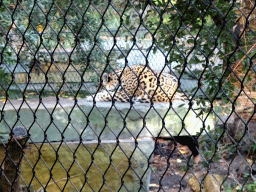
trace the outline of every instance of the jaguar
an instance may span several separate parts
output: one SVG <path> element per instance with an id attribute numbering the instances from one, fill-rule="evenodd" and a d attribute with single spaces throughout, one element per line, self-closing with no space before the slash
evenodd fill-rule
<path id="1" fill-rule="evenodd" d="M 129 102 L 131 101 L 136 102 L 146 103 L 155 102 L 170 102 L 174 97 L 178 86 L 178 82 L 177 78 L 170 74 L 165 72 L 161 73 L 153 71 L 150 67 L 143 65 L 137 65 L 129 67 L 127 66 L 123 69 L 116 70 L 111 73 L 104 73 L 101 78 L 100 91 L 95 95 L 91 95 L 87 97 L 87 101 L 92 101 L 94 97 L 95 101 L 108 101 Z"/>

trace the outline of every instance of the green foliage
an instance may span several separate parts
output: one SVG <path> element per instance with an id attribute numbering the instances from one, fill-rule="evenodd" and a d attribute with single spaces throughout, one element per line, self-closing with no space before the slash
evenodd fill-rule
<path id="1" fill-rule="evenodd" d="M 95 74 L 94 82 L 100 81 L 97 76 L 105 70 L 106 62 L 114 66 L 117 59 L 126 56 L 130 51 L 117 54 L 114 50 L 104 50 L 103 36 L 112 38 L 125 36 L 127 40 L 142 38 L 140 30 L 149 31 L 143 36 L 154 41 L 148 51 L 154 53 L 160 48 L 164 53 L 168 53 L 168 60 L 170 65 L 175 60 L 178 64 L 172 68 L 183 78 L 188 77 L 197 80 L 208 96 L 210 101 L 220 98 L 229 103 L 228 97 L 233 98 L 240 88 L 239 81 L 232 73 L 231 68 L 241 59 L 241 64 L 235 69 L 241 74 L 245 74 L 251 61 L 243 58 L 246 52 L 253 44 L 256 36 L 252 33 L 246 32 L 239 42 L 240 49 L 237 49 L 237 44 L 232 31 L 241 15 L 232 1 L 220 0 L 209 1 L 205 0 L 178 1 L 174 0 L 130 1 L 122 0 L 110 1 L 105 0 L 95 1 L 70 0 L 56 1 L 49 0 L 35 1 L 31 0 L 14 2 L 9 0 L 3 0 L 0 4 L 0 50 L 2 58 L 2 65 L 7 65 L 0 70 L 4 71 L 7 66 L 21 64 L 31 70 L 38 65 L 50 63 L 55 65 L 57 61 L 71 64 L 78 67 L 82 72 L 86 67 Z M 243 82 L 249 85 L 255 78 L 255 74 L 248 73 Z M 197 87 L 187 93 L 192 96 L 198 91 Z M 203 70 L 196 70 L 196 66 L 204 66 Z M 255 49 L 247 54 L 253 57 Z M 8 78 L 4 80 L 7 85 Z M 240 2 L 235 3 L 240 6 Z M 201 103 L 202 98 L 198 98 Z M 255 88 L 256 84 L 251 85 Z"/>
<path id="2" fill-rule="evenodd" d="M 166 51 L 170 51 L 171 46 L 178 47 L 172 49 L 170 55 L 170 61 L 177 61 L 181 65 L 177 65 L 175 69 L 183 76 L 190 74 L 190 72 L 187 68 L 183 70 L 186 65 L 189 69 L 196 65 L 200 64 L 206 69 L 202 75 L 202 71 L 196 71 L 193 75 L 195 79 L 204 79 L 206 89 L 206 93 L 211 100 L 217 95 L 220 97 L 222 93 L 219 90 L 219 85 L 222 84 L 230 72 L 225 70 L 226 61 L 216 63 L 213 61 L 207 61 L 207 59 L 214 56 L 213 50 L 216 50 L 219 58 L 223 58 L 223 53 L 228 53 L 226 49 L 230 49 L 234 48 L 235 44 L 233 40 L 233 37 L 228 30 L 234 26 L 232 20 L 235 16 L 235 11 L 233 8 L 229 13 L 228 11 L 232 4 L 224 0 L 214 1 L 214 4 L 220 9 L 222 13 L 227 14 L 225 18 L 220 15 L 207 0 L 195 0 L 193 1 L 176 1 L 172 6 L 162 11 L 165 17 L 164 21 L 166 21 L 157 32 L 157 39 L 162 40 L 163 38 L 165 42 L 161 43 Z M 235 88 L 229 85 L 222 87 L 225 92 L 226 91 L 232 95 L 232 91 L 227 91 Z M 172 33 L 166 36 L 166 30 L 161 30 L 167 27 Z M 225 20 L 227 23 L 225 28 L 220 27 Z M 218 41 L 216 41 L 216 36 L 219 35 Z M 216 47 L 217 42 L 219 45 L 217 51 Z M 159 7 L 160 11 L 163 7 Z M 191 60 L 186 58 L 191 57 Z"/>
<path id="3" fill-rule="evenodd" d="M 199 144 L 201 152 L 205 159 L 210 161 L 214 160 L 215 161 L 219 159 L 220 158 L 220 154 L 219 150 L 218 150 L 221 144 L 220 143 L 219 141 L 217 144 L 217 140 L 221 137 L 223 131 L 220 127 L 219 129 L 218 127 L 213 130 L 210 129 L 210 126 L 208 126 L 207 131 L 206 129 L 207 134 L 204 134 L 200 139 Z"/>
<path id="4" fill-rule="evenodd" d="M 11 78 L 10 74 L 5 71 L 5 70 L 0 67 L 0 90 L 5 89 L 6 89 L 6 83 L 10 82 L 10 78 Z"/>
<path id="5" fill-rule="evenodd" d="M 236 155 L 238 150 L 240 154 L 245 154 L 247 158 L 254 159 L 255 159 L 256 153 L 256 143 L 252 141 L 256 139 L 255 135 L 252 140 L 252 138 L 247 136 L 248 135 L 243 136 L 243 132 L 239 132 L 235 135 L 234 136 L 230 136 L 230 132 L 229 134 L 225 133 L 228 132 L 228 128 L 226 131 L 222 126 L 217 126 L 213 129 L 212 129 L 208 126 L 206 130 L 201 129 L 199 134 L 200 134 L 199 141 L 200 151 L 201 153 L 208 162 L 211 161 L 216 161 L 222 156 L 223 158 L 228 159 L 232 158 Z M 207 166 L 208 166 L 207 162 L 204 162 L 206 167 Z M 234 139 L 237 143 L 233 142 Z M 232 137 L 231 141 L 230 137 Z"/>
<path id="6" fill-rule="evenodd" d="M 178 1 L 154 0 L 149 3 L 146 1 L 141 1 L 137 2 L 136 6 L 130 6 L 129 12 L 135 11 L 135 14 L 128 14 L 124 16 L 124 22 L 127 26 L 132 25 L 130 28 L 133 32 L 138 27 L 148 30 L 147 36 L 154 40 L 154 42 L 148 51 L 156 52 L 160 47 L 163 52 L 168 53 L 169 64 L 175 61 L 179 64 L 173 67 L 182 78 L 188 78 L 199 80 L 203 89 L 211 102 L 216 99 L 221 98 L 224 103 L 229 103 L 229 98 L 234 99 L 241 88 L 240 81 L 233 73 L 239 74 L 240 80 L 244 78 L 244 83 L 255 82 L 251 79 L 255 79 L 255 73 L 244 76 L 247 72 L 251 61 L 248 59 L 243 59 L 245 50 L 249 50 L 256 38 L 254 34 L 249 32 L 245 32 L 243 37 L 239 38 L 239 49 L 237 49 L 237 42 L 233 30 L 237 23 L 237 19 L 241 17 L 241 15 L 233 1 L 219 0 L 210 1 L 204 0 Z M 193 96 L 199 87 L 195 87 L 193 90 L 186 93 Z M 232 70 L 240 60 L 242 61 L 236 71 Z M 198 66 L 203 66 L 203 71 L 194 69 Z M 248 53 L 249 56 L 254 56 L 255 50 Z M 236 1 L 236 5 L 242 7 L 241 2 Z M 142 13 L 142 22 L 138 13 Z M 197 98 L 200 102 L 204 102 L 202 98 Z M 140 25 L 143 21 L 143 25 L 139 26 Z M 135 22 L 139 25 L 134 25 Z"/>
<path id="7" fill-rule="evenodd" d="M 252 192 L 256 191 L 256 181 L 251 181 L 253 182 L 250 182 L 244 185 L 243 187 L 239 186 L 236 187 L 236 191 L 238 192 L 247 191 L 245 192 L 249 191 L 247 192 Z M 251 175 L 247 175 L 244 177 L 248 177 Z"/>
<path id="8" fill-rule="evenodd" d="M 246 185 L 245 188 L 246 191 L 256 191 L 256 182 L 252 182 L 254 183 L 248 184 Z"/>
<path id="9" fill-rule="evenodd" d="M 77 0 L 73 1 L 65 0 L 59 0 L 55 1 L 49 0 L 36 1 L 32 0 L 15 2 L 8 0 L 3 0 L 0 3 L 0 53 L 1 57 L 0 72 L 0 81 L 1 85 L 0 89 L 11 85 L 15 85 L 15 79 L 10 74 L 18 71 L 12 71 L 14 68 L 19 71 L 21 67 L 24 72 L 44 72 L 40 67 L 44 65 L 51 66 L 58 66 L 59 63 L 66 64 L 72 64 L 71 68 L 75 67 L 82 73 L 85 68 L 88 67 L 88 71 L 92 71 L 95 75 L 94 81 L 98 83 L 99 80 L 97 74 L 101 74 L 105 67 L 107 60 L 115 62 L 116 54 L 104 52 L 102 36 L 109 36 L 109 32 L 106 27 L 115 27 L 111 15 L 116 14 L 113 9 L 105 13 L 103 22 L 102 16 L 107 8 L 107 1 L 102 0 L 98 1 L 87 1 Z M 118 19 L 115 23 L 120 22 Z M 110 63 L 114 66 L 114 62 Z M 7 69 L 11 66 L 11 70 Z"/>

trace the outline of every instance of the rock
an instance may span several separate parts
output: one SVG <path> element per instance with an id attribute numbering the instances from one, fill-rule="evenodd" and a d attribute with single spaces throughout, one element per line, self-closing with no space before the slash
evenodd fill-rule
<path id="1" fill-rule="evenodd" d="M 208 173 L 205 179 L 204 183 L 203 187 L 204 185 L 204 191 L 207 192 L 217 192 L 221 191 L 221 188 L 220 187 L 223 181 L 223 179 L 220 175 L 216 174 L 212 174 Z"/>
<path id="2" fill-rule="evenodd" d="M 202 159 L 199 153 L 198 155 L 194 157 L 194 164 L 199 164 L 202 160 Z"/>
<path id="3" fill-rule="evenodd" d="M 229 116 L 231 115 L 223 115 L 225 116 L 220 116 L 220 120 L 219 117 L 216 122 L 216 126 L 224 126 L 222 125 L 226 122 L 227 125 L 233 125 L 235 122 L 235 116 L 233 115 Z"/>
<path id="4" fill-rule="evenodd" d="M 197 174 L 193 175 L 192 176 L 189 180 L 188 183 L 190 187 L 193 192 L 198 192 L 202 191 L 201 188 L 202 187 L 199 182 L 200 180 Z"/>

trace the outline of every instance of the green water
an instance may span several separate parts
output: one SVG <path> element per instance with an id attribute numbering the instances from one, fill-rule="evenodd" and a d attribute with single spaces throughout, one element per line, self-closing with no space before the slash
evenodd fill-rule
<path id="1" fill-rule="evenodd" d="M 96 144 L 89 144 L 85 145 L 81 144 L 73 144 L 69 143 L 68 145 L 64 144 L 51 144 L 53 145 L 45 144 L 30 145 L 25 151 L 26 158 L 23 158 L 21 170 L 21 175 L 24 181 L 20 180 L 21 185 L 24 186 L 31 184 L 30 190 L 39 191 L 46 189 L 48 191 L 71 191 L 81 190 L 87 192 L 93 191 L 92 188 L 96 191 L 118 191 L 119 187 L 123 191 L 128 191 L 121 184 L 122 180 L 129 191 L 139 191 L 140 176 L 146 185 L 147 178 L 148 174 L 143 174 L 147 172 L 147 157 L 139 149 L 134 148 L 134 144 L 130 143 L 126 143 L 120 144 L 120 147 L 116 147 L 116 144 L 102 144 L 99 146 Z M 5 153 L 2 145 L 0 152 L 0 162 L 1 164 Z M 132 156 L 131 161 L 131 166 L 133 169 L 129 168 L 129 161 L 127 157 L 129 157 L 134 149 L 135 151 Z M 40 150 L 41 154 L 39 157 L 39 151 Z M 110 163 L 110 155 L 112 161 Z M 85 175 L 87 179 L 85 183 Z M 94 160 L 91 159 L 93 155 Z M 34 169 L 35 174 L 32 173 Z M 103 180 L 103 174 L 105 180 Z"/>

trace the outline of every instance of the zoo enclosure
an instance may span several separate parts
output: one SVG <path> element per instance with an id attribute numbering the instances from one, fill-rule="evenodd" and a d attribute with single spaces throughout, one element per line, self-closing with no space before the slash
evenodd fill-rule
<path id="1" fill-rule="evenodd" d="M 103 73 L 135 64 L 144 64 L 159 72 L 165 71 L 174 75 L 179 79 L 179 88 L 177 92 L 183 93 L 183 99 L 189 103 L 188 111 L 194 113 L 202 123 L 202 130 L 197 134 L 197 138 L 202 143 L 207 135 L 211 145 L 203 147 L 200 153 L 210 170 L 211 161 L 219 154 L 223 154 L 218 149 L 218 144 L 223 146 L 223 140 L 228 139 L 234 156 L 247 152 L 240 145 L 251 146 L 256 145 L 254 131 L 250 127 L 255 117 L 255 28 L 255 2 L 249 1 L 226 1 L 222 0 L 210 1 L 201 0 L 195 1 L 107 1 L 45 1 L 1 1 L 1 23 L 0 28 L 1 34 L 1 68 L 0 75 L 2 103 L 1 114 L 1 124 L 7 128 L 8 132 L 3 132 L 1 137 L 4 148 L 8 146 L 6 137 L 17 124 L 25 124 L 19 120 L 21 104 L 17 109 L 13 107 L 16 112 L 17 119 L 16 123 L 9 123 L 4 114 L 7 104 L 13 105 L 12 97 L 19 98 L 29 106 L 26 97 L 38 98 L 42 105 L 42 97 L 50 92 L 56 97 L 56 105 L 60 97 L 66 97 L 67 92 L 75 101 L 84 90 L 86 94 L 97 91 L 96 87 Z M 217 129 L 218 134 L 213 136 L 204 123 L 208 117 L 212 113 L 223 129 Z M 237 185 L 246 189 L 247 182 L 256 181 L 252 174 L 254 161 L 250 163 L 245 159 L 251 177 L 241 181 L 236 181 Z M 228 128 L 228 122 L 233 117 L 240 123 L 235 133 Z M 39 117 L 35 111 L 31 110 L 35 122 L 25 128 L 29 131 Z M 178 115 L 183 126 L 186 117 Z M 23 181 L 24 187 L 30 187 L 32 181 L 28 183 Z M 36 146 L 36 141 L 29 139 L 29 144 Z M 46 134 L 48 126 L 40 128 Z M 250 157 L 254 157 L 254 152 L 247 151 Z M 161 190 L 161 182 L 163 175 L 158 178 Z M 2 166 L 9 153 L 2 160 Z M 67 142 L 62 137 L 59 142 Z M 63 136 L 64 132 L 60 131 L 58 135 Z M 47 142 L 46 135 L 42 143 Z M 71 116 L 72 110 L 66 113 Z M 176 111 L 171 105 L 170 110 Z M 224 181 L 220 186 L 225 187 Z M 40 184 L 47 188 L 47 184 Z M 51 117 L 54 113 L 48 112 Z M 210 155 L 205 152 L 210 150 Z M 227 173 L 226 180 L 230 177 Z M 228 169 L 231 164 L 227 163 Z M 168 165 L 166 170 L 171 169 Z M 164 123 L 165 118 L 161 116 Z M 51 121 L 50 125 L 55 123 Z M 105 173 L 102 173 L 104 179 Z"/>

